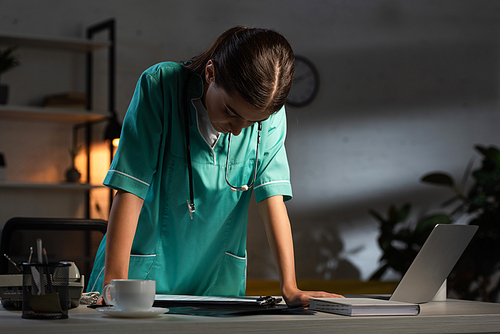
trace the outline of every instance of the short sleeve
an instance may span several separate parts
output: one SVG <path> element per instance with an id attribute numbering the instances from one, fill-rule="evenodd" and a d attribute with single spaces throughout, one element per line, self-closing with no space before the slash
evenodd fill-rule
<path id="1" fill-rule="evenodd" d="M 281 110 L 271 116 L 267 121 L 263 122 L 263 126 L 261 144 L 262 148 L 259 154 L 262 158 L 259 160 L 258 175 L 254 188 L 255 196 L 257 203 L 271 196 L 282 195 L 285 201 L 292 199 L 292 190 L 290 180 L 290 174 L 287 156 L 285 147 L 286 131 L 286 114 L 284 106 Z"/>
<path id="2" fill-rule="evenodd" d="M 132 99 L 124 119 L 119 146 L 103 184 L 113 189 L 122 189 L 144 199 L 152 182 L 153 176 L 156 171 L 161 143 L 163 124 L 164 120 L 163 113 L 163 97 L 161 86 L 155 68 L 153 67 L 142 74 L 138 82 Z"/>

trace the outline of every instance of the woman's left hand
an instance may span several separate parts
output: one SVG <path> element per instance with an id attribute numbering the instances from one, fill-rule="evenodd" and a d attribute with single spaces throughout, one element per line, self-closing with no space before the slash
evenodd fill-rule
<path id="1" fill-rule="evenodd" d="M 303 307 L 308 306 L 310 302 L 309 299 L 312 298 L 345 298 L 341 295 L 335 294 L 322 291 L 304 291 L 297 289 L 292 292 L 287 294 L 287 296 L 283 295 L 287 305 L 290 307 Z"/>

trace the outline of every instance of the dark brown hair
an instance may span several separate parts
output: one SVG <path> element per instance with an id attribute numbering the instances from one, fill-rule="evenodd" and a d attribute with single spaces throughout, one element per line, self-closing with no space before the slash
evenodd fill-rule
<path id="1" fill-rule="evenodd" d="M 294 56 L 292 48 L 286 39 L 280 34 L 273 30 L 238 26 L 226 31 L 204 52 L 192 58 L 187 67 L 204 77 L 206 64 L 210 59 L 214 63 L 215 71 L 215 84 L 225 90 L 227 94 L 237 93 L 246 101 L 255 108 L 273 113 L 279 110 L 285 103 L 292 84 L 294 72 Z"/>

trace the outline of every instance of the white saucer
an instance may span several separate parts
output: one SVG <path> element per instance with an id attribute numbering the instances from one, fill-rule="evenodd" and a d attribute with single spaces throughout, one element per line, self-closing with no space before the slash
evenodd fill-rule
<path id="1" fill-rule="evenodd" d="M 153 307 L 146 311 L 120 311 L 112 307 L 102 307 L 95 309 L 98 311 L 110 316 L 116 317 L 129 318 L 138 318 L 153 317 L 168 312 L 170 309 L 166 308 Z"/>

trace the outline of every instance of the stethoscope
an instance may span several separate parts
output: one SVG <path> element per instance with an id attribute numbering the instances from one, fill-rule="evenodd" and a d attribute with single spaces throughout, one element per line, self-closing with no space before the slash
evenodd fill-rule
<path id="1" fill-rule="evenodd" d="M 190 135 L 189 127 L 190 119 L 190 114 L 188 104 L 188 96 L 187 92 L 191 75 L 189 75 L 185 82 L 183 99 L 184 98 L 185 127 L 186 139 L 186 153 L 189 178 L 189 187 L 190 197 L 187 201 L 188 210 L 192 220 L 195 212 L 193 179 L 191 156 Z M 230 146 L 232 135 L 232 133 L 229 133 L 226 163 L 225 170 L 225 181 L 232 191 L 247 191 L 253 187 L 257 176 L 258 158 L 258 154 L 261 138 L 261 134 L 262 126 L 261 122 L 257 122 L 258 126 L 258 132 L 256 150 L 256 155 L 254 165 L 253 180 L 247 185 L 239 186 L 239 187 L 231 185 L 228 179 L 228 167 L 230 151 Z"/>

